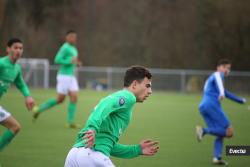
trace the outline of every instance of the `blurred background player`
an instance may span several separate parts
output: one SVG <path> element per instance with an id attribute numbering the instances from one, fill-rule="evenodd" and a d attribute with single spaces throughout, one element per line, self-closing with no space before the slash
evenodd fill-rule
<path id="1" fill-rule="evenodd" d="M 212 163 L 220 165 L 225 165 L 229 164 L 226 161 L 222 160 L 223 140 L 225 137 L 230 138 L 233 136 L 233 129 L 231 124 L 229 120 L 223 110 L 221 106 L 221 102 L 225 97 L 242 104 L 246 102 L 245 98 L 238 97 L 227 90 L 224 89 L 223 81 L 225 76 L 229 75 L 231 67 L 231 63 L 228 59 L 223 59 L 218 62 L 217 67 L 217 71 L 210 75 L 210 77 L 206 81 L 204 88 L 203 98 L 199 106 L 200 113 L 204 120 L 208 128 L 203 128 L 199 126 L 196 127 L 196 133 L 198 141 L 202 140 L 203 136 L 207 134 L 216 136 L 214 144 L 214 157 Z"/>
<path id="2" fill-rule="evenodd" d="M 137 66 L 127 69 L 124 79 L 124 89 L 116 92 L 102 99 L 94 109 L 89 117 L 85 126 L 79 133 L 75 144 L 68 154 L 65 164 L 65 167 L 115 167 L 109 158 L 110 155 L 122 158 L 133 158 L 142 155 L 153 155 L 159 150 L 158 142 L 150 140 L 143 140 L 140 144 L 132 145 L 124 145 L 118 143 L 120 137 L 127 127 L 131 119 L 133 107 L 136 102 L 143 102 L 152 93 L 151 86 L 151 75 L 149 71 L 143 67 Z"/>
<path id="3" fill-rule="evenodd" d="M 59 64 L 60 68 L 57 75 L 57 98 L 54 98 L 50 99 L 44 103 L 39 106 L 35 106 L 33 109 L 34 114 L 33 115 L 34 120 L 36 120 L 41 113 L 50 108 L 58 104 L 62 103 L 67 95 L 70 97 L 70 103 L 68 104 L 67 123 L 67 127 L 72 128 L 77 128 L 77 126 L 74 122 L 74 116 L 76 111 L 77 95 L 79 88 L 77 80 L 75 76 L 75 70 L 77 66 L 81 66 L 81 62 L 78 59 L 78 52 L 76 47 L 77 39 L 77 34 L 75 31 L 71 30 L 66 33 L 66 41 L 59 50 L 55 58 L 55 64 Z"/>
<path id="4" fill-rule="evenodd" d="M 34 101 L 30 94 L 29 88 L 27 86 L 23 79 L 22 72 L 21 68 L 19 64 L 16 64 L 17 60 L 22 56 L 23 52 L 23 45 L 21 40 L 17 38 L 13 38 L 8 41 L 7 46 L 7 56 L 0 58 L 0 97 L 5 93 L 13 82 L 16 86 L 21 92 L 25 98 L 25 103 L 28 110 L 31 110 L 34 104 Z M 0 124 L 5 127 L 8 128 L 2 134 L 0 137 L 0 152 L 8 143 L 12 142 L 11 141 L 20 130 L 20 125 L 18 121 L 13 117 L 12 117 L 10 113 L 0 106 Z"/>

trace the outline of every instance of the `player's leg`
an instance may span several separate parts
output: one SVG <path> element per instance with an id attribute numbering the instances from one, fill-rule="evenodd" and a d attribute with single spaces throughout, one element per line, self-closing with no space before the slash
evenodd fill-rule
<path id="1" fill-rule="evenodd" d="M 37 119 L 40 114 L 49 109 L 53 107 L 58 104 L 61 104 L 65 99 L 66 95 L 64 94 L 62 94 L 58 93 L 57 98 L 53 98 L 40 105 L 39 107 L 37 106 L 36 106 L 31 110 L 34 112 L 33 117 L 35 119 Z"/>
<path id="2" fill-rule="evenodd" d="M 48 109 L 53 107 L 54 106 L 63 102 L 66 96 L 67 95 L 63 94 L 58 93 L 57 96 L 57 98 L 54 98 L 50 99 L 44 103 L 39 106 L 38 111 L 39 112 L 43 112 Z"/>
<path id="3" fill-rule="evenodd" d="M 219 106 L 213 105 L 210 106 L 206 108 L 207 109 L 201 111 L 201 114 L 205 122 L 206 122 L 207 128 L 203 128 L 202 130 L 204 135 L 208 134 L 221 137 L 225 137 L 226 135 L 226 130 L 229 125 L 229 122 L 225 115 L 224 115 L 222 110 Z"/>
<path id="4" fill-rule="evenodd" d="M 213 164 L 220 165 L 228 165 L 228 162 L 227 162 L 222 159 L 223 143 L 225 137 L 230 138 L 233 136 L 233 130 L 232 126 L 229 126 L 226 130 L 226 136 L 224 137 L 217 137 L 214 142 L 214 156 L 213 161 L 212 159 Z"/>
<path id="5" fill-rule="evenodd" d="M 75 114 L 76 110 L 77 96 L 77 92 L 69 92 L 70 100 L 69 104 L 68 105 L 67 119 L 67 123 L 70 127 L 75 128 L 77 127 L 75 127 L 76 125 L 74 123 Z"/>
<path id="6" fill-rule="evenodd" d="M 8 145 L 15 136 L 20 130 L 21 127 L 19 123 L 6 111 L 1 107 L 0 108 L 0 124 L 7 128 L 0 137 L 0 151 L 7 145 Z"/>
<path id="7" fill-rule="evenodd" d="M 213 120 L 215 120 L 211 118 L 210 115 L 206 115 L 205 114 L 204 119 L 207 125 L 207 127 L 202 129 L 203 133 L 203 136 L 207 134 L 213 135 L 216 136 L 225 137 L 226 135 L 226 128 L 220 126 L 216 126 L 216 123 L 215 125 Z"/>
<path id="8" fill-rule="evenodd" d="M 69 93 L 70 101 L 68 105 L 67 119 L 67 123 L 70 128 L 77 128 L 77 126 L 74 122 L 75 117 L 76 107 L 78 97 L 77 93 L 78 95 L 79 87 L 77 81 L 75 77 L 71 77 L 71 80 L 69 89 Z"/>
<path id="9" fill-rule="evenodd" d="M 233 137 L 234 133 L 233 128 L 234 127 L 230 126 L 226 129 L 226 137 L 229 138 Z"/>
<path id="10" fill-rule="evenodd" d="M 56 105 L 60 104 L 64 101 L 67 94 L 68 94 L 68 90 L 70 82 L 69 78 L 67 76 L 63 76 L 59 75 L 58 77 L 57 75 L 57 98 L 54 98 L 50 99 L 39 106 L 35 106 L 32 110 L 34 112 L 33 116 L 34 120 L 37 119 L 40 114 L 45 111 L 55 106 Z"/>
<path id="11" fill-rule="evenodd" d="M 233 128 L 226 114 L 222 109 L 221 107 L 218 111 L 217 122 L 218 126 L 222 127 L 222 128 L 226 129 L 225 137 L 229 138 L 233 137 L 234 132 L 233 129 Z"/>
<path id="12" fill-rule="evenodd" d="M 199 126 L 196 127 L 196 136 L 199 143 L 202 140 L 203 136 L 207 134 L 216 133 L 214 130 L 216 128 L 213 118 L 212 120 L 211 112 L 214 112 L 212 111 L 211 110 L 210 104 L 203 104 L 203 105 L 199 107 L 199 110 L 201 115 L 207 126 L 206 128 Z"/>
<path id="13" fill-rule="evenodd" d="M 213 164 L 220 165 L 227 165 L 228 163 L 222 159 L 223 144 L 224 138 L 225 137 L 217 137 L 214 142 L 214 154 L 213 161 L 212 159 Z"/>
<path id="14" fill-rule="evenodd" d="M 214 157 L 212 162 L 217 165 L 227 165 L 227 162 L 223 160 L 222 161 L 223 142 L 224 137 L 228 136 L 227 135 L 227 128 L 228 128 L 230 124 L 229 121 L 220 107 L 216 108 L 212 107 L 209 108 L 211 109 L 201 111 L 201 114 L 205 121 L 207 125 L 207 128 L 203 128 L 202 130 L 203 134 L 204 135 L 208 134 L 216 136 L 216 138 L 214 142 Z"/>
<path id="15" fill-rule="evenodd" d="M 233 129 L 227 116 L 224 111 L 223 111 L 221 107 L 220 107 L 215 110 L 217 112 L 213 112 L 212 119 L 214 122 L 216 129 L 220 129 L 218 130 L 222 133 L 218 133 L 217 136 L 224 137 L 229 137 L 229 138 L 233 136 Z"/>
<path id="16" fill-rule="evenodd" d="M 223 144 L 224 144 L 223 142 L 225 137 L 232 137 L 233 134 L 233 130 L 227 117 L 221 108 L 220 108 L 215 112 L 217 113 L 216 118 L 217 119 L 215 124 L 217 125 L 215 126 L 221 129 L 224 129 L 224 136 L 219 136 L 215 139 L 214 144 L 214 154 L 213 163 L 219 165 L 227 165 L 228 163 L 226 161 L 222 160 Z"/>
<path id="17" fill-rule="evenodd" d="M 213 135 L 217 137 L 216 138 L 214 142 L 214 154 L 213 163 L 217 165 L 227 165 L 227 162 L 223 160 L 222 159 L 223 141 L 224 137 L 229 136 L 231 133 L 230 123 L 228 119 L 225 114 L 221 108 L 221 107 L 214 105 L 209 105 L 211 106 L 207 107 L 200 108 L 201 114 L 207 125 L 207 128 L 202 128 L 202 134 L 203 136 L 207 134 Z"/>

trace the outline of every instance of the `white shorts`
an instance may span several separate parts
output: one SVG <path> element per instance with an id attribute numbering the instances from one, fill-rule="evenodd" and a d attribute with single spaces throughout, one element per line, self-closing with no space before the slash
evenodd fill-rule
<path id="1" fill-rule="evenodd" d="M 98 151 L 95 151 L 91 149 L 83 147 L 79 147 L 81 148 L 72 148 L 69 152 L 66 159 L 64 167 L 115 167 L 112 162 L 107 156 L 102 153 Z"/>
<path id="2" fill-rule="evenodd" d="M 70 91 L 75 92 L 79 91 L 79 88 L 77 80 L 75 76 L 61 75 L 57 75 L 57 93 L 58 93 L 62 94 L 67 95 Z"/>
<path id="3" fill-rule="evenodd" d="M 5 110 L 5 109 L 0 106 L 0 122 L 1 122 L 7 119 L 7 118 L 11 116 L 11 114 Z"/>

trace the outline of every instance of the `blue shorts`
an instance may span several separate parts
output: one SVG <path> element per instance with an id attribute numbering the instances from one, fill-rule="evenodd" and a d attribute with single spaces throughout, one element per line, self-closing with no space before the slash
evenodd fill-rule
<path id="1" fill-rule="evenodd" d="M 226 129 L 230 126 L 230 122 L 228 118 L 224 112 L 223 111 L 219 103 L 215 103 L 207 102 L 208 103 L 204 102 L 206 103 L 201 103 L 201 105 L 199 107 L 200 112 L 208 127 L 213 128 L 222 128 Z"/>

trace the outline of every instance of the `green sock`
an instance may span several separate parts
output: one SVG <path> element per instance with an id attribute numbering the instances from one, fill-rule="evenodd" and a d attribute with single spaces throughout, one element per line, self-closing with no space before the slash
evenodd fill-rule
<path id="1" fill-rule="evenodd" d="M 74 121 L 74 116 L 76 109 L 76 103 L 74 103 L 70 102 L 68 106 L 68 110 L 67 119 L 68 124 L 72 124 Z"/>
<path id="2" fill-rule="evenodd" d="M 43 112 L 48 109 L 56 105 L 57 104 L 57 100 L 53 98 L 54 99 L 51 99 L 39 106 L 38 112 L 41 112 L 39 113 Z"/>
<path id="3" fill-rule="evenodd" d="M 15 137 L 15 135 L 11 130 L 7 129 L 3 134 L 4 135 L 0 136 L 0 151 L 8 144 L 12 141 L 11 140 Z"/>

